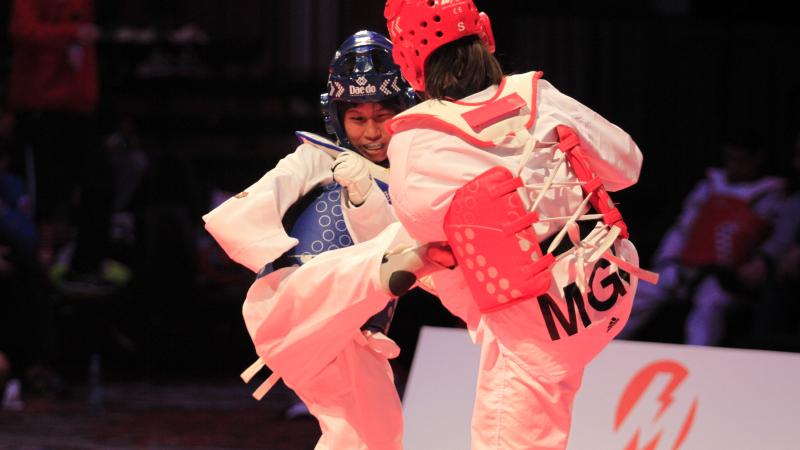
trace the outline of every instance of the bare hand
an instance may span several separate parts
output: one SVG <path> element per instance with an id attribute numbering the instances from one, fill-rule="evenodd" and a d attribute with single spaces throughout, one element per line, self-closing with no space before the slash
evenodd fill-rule
<path id="1" fill-rule="evenodd" d="M 766 282 L 768 275 L 768 268 L 766 262 L 761 258 L 757 257 L 741 266 L 737 272 L 739 280 L 747 287 L 754 288 L 759 286 Z"/>
<path id="2" fill-rule="evenodd" d="M 788 280 L 792 279 L 797 280 L 800 276 L 800 246 L 795 245 L 781 258 L 776 266 L 776 274 L 779 280 Z"/>

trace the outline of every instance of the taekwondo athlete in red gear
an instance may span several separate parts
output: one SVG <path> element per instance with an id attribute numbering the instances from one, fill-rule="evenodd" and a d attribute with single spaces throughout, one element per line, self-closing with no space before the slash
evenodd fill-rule
<path id="1" fill-rule="evenodd" d="M 643 154 L 627 133 L 575 100 L 557 91 L 538 71 L 505 77 L 493 54 L 495 45 L 488 16 L 478 11 L 472 0 L 394 0 L 387 2 L 385 12 L 395 60 L 408 81 L 426 100 L 392 119 L 390 191 L 396 214 L 411 236 L 422 243 L 448 241 L 459 264 L 454 270 L 434 272 L 431 276 L 442 303 L 465 320 L 482 352 L 472 424 L 472 449 L 563 449 L 567 445 L 574 399 L 585 367 L 625 325 L 640 276 L 655 282 L 657 276 L 639 269 L 636 249 L 628 239 L 628 228 L 608 193 L 631 186 L 638 180 Z"/>
<path id="2" fill-rule="evenodd" d="M 662 275 L 660 284 L 642 286 L 622 337 L 628 338 L 641 331 L 665 303 L 677 298 L 686 298 L 691 305 L 685 324 L 684 342 L 693 345 L 720 345 L 727 334 L 726 319 L 728 309 L 743 297 L 753 296 L 740 274 L 749 264 L 777 254 L 787 246 L 786 237 L 771 236 L 772 226 L 784 207 L 784 179 L 761 175 L 765 154 L 754 137 L 737 137 L 731 136 L 723 146 L 724 160 L 723 167 L 709 167 L 706 172 L 706 178 L 698 182 L 687 196 L 677 220 L 666 232 L 653 258 L 654 266 Z"/>
<path id="3" fill-rule="evenodd" d="M 327 131 L 336 137 L 336 143 L 309 132 L 296 133 L 303 143 L 252 186 L 204 216 L 206 227 L 231 258 L 260 274 L 247 295 L 243 310 L 245 322 L 260 359 L 242 377 L 248 379 L 265 364 L 273 371 L 272 384 L 278 375 L 299 395 L 319 422 L 323 433 L 315 449 L 402 449 L 402 409 L 387 359 L 396 356 L 400 349 L 385 335 L 396 303 L 383 289 L 368 302 L 360 302 L 362 289 L 346 257 L 337 257 L 337 250 L 368 239 L 396 220 L 384 192 L 386 186 L 388 135 L 382 124 L 417 99 L 391 59 L 391 42 L 378 32 L 360 31 L 346 39 L 332 59 L 326 93 L 320 99 Z M 258 391 L 258 398 L 269 388 L 268 383 Z"/>

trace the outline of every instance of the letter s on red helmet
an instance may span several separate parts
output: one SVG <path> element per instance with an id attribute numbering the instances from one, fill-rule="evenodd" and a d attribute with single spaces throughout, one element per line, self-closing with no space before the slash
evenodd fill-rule
<path id="1" fill-rule="evenodd" d="M 424 74 L 424 65 L 427 58 L 433 51 L 446 44 L 466 36 L 477 35 L 491 53 L 495 52 L 495 43 L 489 18 L 485 13 L 479 12 L 472 0 L 387 0 L 384 13 L 390 37 L 394 45 L 392 53 L 394 60 L 400 68 L 404 77 L 416 91 L 425 91 Z"/>

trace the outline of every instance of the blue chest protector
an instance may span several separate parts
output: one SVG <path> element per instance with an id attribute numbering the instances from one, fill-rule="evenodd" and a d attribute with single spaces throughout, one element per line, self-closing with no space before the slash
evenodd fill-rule
<path id="1" fill-rule="evenodd" d="M 343 188 L 338 184 L 334 182 L 327 185 L 315 188 L 299 199 L 284 215 L 283 224 L 289 235 L 298 239 L 299 243 L 271 263 L 266 265 L 259 273 L 257 277 L 261 277 L 279 268 L 302 264 L 314 257 L 324 252 L 350 246 L 354 243 L 344 218 L 342 203 Z M 374 180 L 388 200 L 388 185 L 378 180 Z"/>
<path id="2" fill-rule="evenodd" d="M 353 244 L 353 239 L 349 232 L 343 215 L 341 197 L 345 194 L 342 187 L 336 183 L 332 183 L 312 191 L 306 196 L 313 197 L 309 204 L 298 216 L 294 224 L 289 231 L 289 235 L 298 238 L 299 244 L 287 252 L 288 259 L 294 264 L 301 265 L 312 257 L 326 251 L 349 246 Z M 388 185 L 377 180 L 378 185 L 386 196 Z"/>
<path id="3" fill-rule="evenodd" d="M 340 185 L 334 182 L 314 189 L 303 197 L 288 210 L 283 220 L 284 226 L 289 231 L 289 235 L 298 239 L 299 243 L 273 262 L 265 266 L 258 274 L 258 279 L 280 268 L 296 265 L 301 265 L 320 253 L 352 245 L 353 241 L 343 216 L 341 195 L 346 195 Z M 384 309 L 369 319 L 361 328 L 387 333 L 393 316 L 397 300 L 393 298 Z M 378 180 L 375 180 L 388 200 L 388 185 Z"/>
<path id="4" fill-rule="evenodd" d="M 293 225 L 288 231 L 289 235 L 299 240 L 298 245 L 288 251 L 286 256 L 290 263 L 300 265 L 322 252 L 352 245 L 353 241 L 348 229 L 343 215 L 341 199 L 345 194 L 341 186 L 336 183 L 332 183 L 310 192 L 306 197 L 312 197 L 307 207 L 299 213 Z M 305 201 L 301 198 L 300 203 Z"/>

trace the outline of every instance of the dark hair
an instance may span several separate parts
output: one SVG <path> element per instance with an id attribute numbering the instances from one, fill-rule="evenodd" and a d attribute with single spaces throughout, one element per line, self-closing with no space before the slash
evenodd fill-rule
<path id="1" fill-rule="evenodd" d="M 489 51 L 476 35 L 471 35 L 446 44 L 436 50 L 426 59 L 424 72 L 425 80 L 425 94 L 427 98 L 440 99 L 449 98 L 460 99 L 483 90 L 492 85 L 499 84 L 503 76 L 502 68 L 499 62 Z"/>

